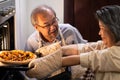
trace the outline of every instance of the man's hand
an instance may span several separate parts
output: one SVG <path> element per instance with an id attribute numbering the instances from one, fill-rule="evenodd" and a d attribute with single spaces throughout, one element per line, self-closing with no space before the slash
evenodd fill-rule
<path id="1" fill-rule="evenodd" d="M 35 59 L 30 62 L 28 66 L 30 67 L 30 70 L 26 71 L 26 75 L 29 77 L 35 77 L 33 78 L 43 79 L 47 77 L 52 73 L 57 70 L 61 68 L 62 64 L 62 59 L 61 61 L 62 57 L 62 52 L 60 48 L 59 50 L 55 51 L 55 52 L 48 55 L 44 57 Z"/>

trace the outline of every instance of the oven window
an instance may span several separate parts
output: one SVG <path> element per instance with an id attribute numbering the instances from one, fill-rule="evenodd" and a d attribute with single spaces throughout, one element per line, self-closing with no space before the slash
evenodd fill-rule
<path id="1" fill-rule="evenodd" d="M 9 50 L 10 48 L 10 37 L 9 24 L 10 23 L 6 22 L 0 26 L 0 50 Z"/>

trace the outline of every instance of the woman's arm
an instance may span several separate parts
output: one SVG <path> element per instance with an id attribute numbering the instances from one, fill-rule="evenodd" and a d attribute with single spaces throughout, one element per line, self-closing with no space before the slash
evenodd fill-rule
<path id="1" fill-rule="evenodd" d="M 77 44 L 71 44 L 73 45 L 68 45 L 64 46 L 61 48 L 64 56 L 74 55 L 78 55 L 78 48 Z"/>
<path id="2" fill-rule="evenodd" d="M 62 64 L 63 68 L 65 66 L 71 66 L 80 64 L 80 56 L 78 55 L 74 55 L 70 56 L 64 57 L 62 59 Z"/>

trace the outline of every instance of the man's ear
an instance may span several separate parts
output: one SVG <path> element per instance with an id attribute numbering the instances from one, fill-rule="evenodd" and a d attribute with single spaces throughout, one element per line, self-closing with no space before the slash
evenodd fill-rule
<path id="1" fill-rule="evenodd" d="M 34 25 L 34 29 L 39 32 L 38 26 L 36 25 Z"/>
<path id="2" fill-rule="evenodd" d="M 37 30 L 38 26 L 37 28 L 37 25 L 34 25 L 35 30 Z"/>

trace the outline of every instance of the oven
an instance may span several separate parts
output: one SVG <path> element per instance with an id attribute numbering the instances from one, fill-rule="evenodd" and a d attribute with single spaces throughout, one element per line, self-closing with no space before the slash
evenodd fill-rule
<path id="1" fill-rule="evenodd" d="M 14 32 L 15 26 L 14 22 L 15 18 L 14 20 L 15 14 L 15 0 L 0 0 L 0 51 L 5 50 L 13 50 L 15 47 L 15 37 L 14 39 L 15 33 L 14 34 L 15 30 Z"/>
<path id="2" fill-rule="evenodd" d="M 15 30 L 14 32 L 15 27 L 15 23 L 14 25 L 15 17 L 15 0 L 0 0 L 0 51 L 7 50 L 11 50 L 15 49 L 15 37 L 14 39 L 15 33 L 14 34 Z M 12 75 L 13 77 L 13 72 L 8 70 L 3 70 L 5 69 L 0 68 L 0 73 L 1 77 L 0 75 L 0 80 L 13 80 Z M 14 74 L 17 75 L 17 73 Z"/>

